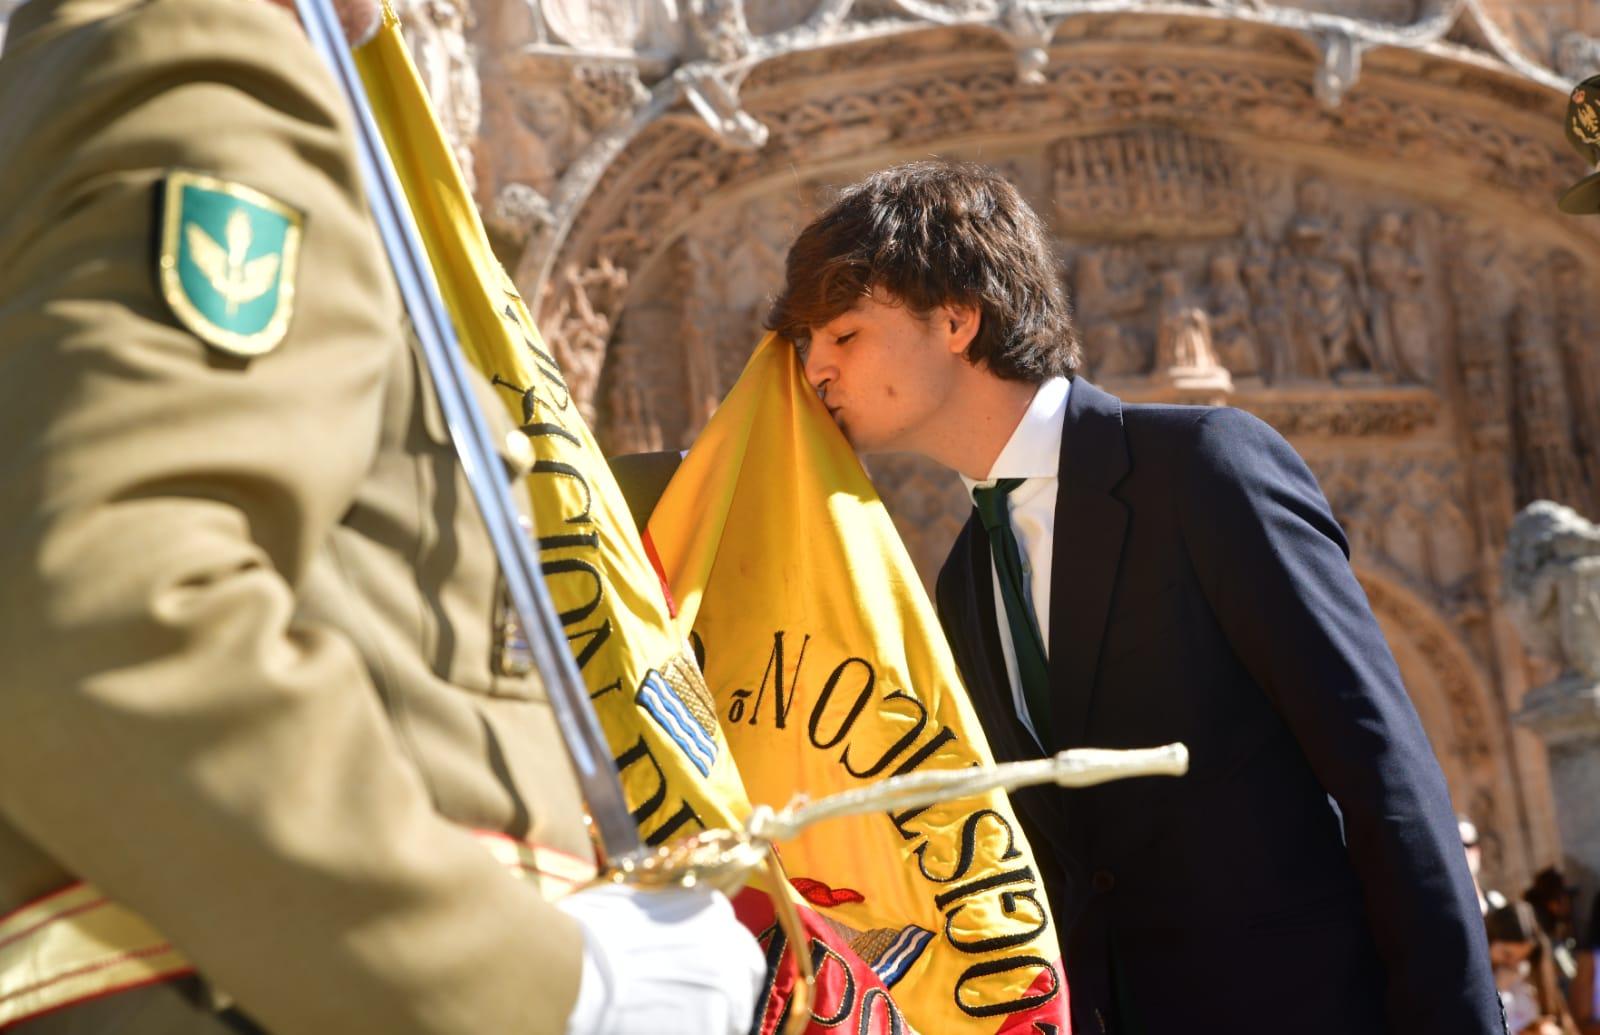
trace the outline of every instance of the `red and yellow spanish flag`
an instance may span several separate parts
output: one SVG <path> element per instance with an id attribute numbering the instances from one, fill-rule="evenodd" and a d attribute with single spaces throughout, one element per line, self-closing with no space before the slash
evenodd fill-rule
<path id="1" fill-rule="evenodd" d="M 654 845 L 708 828 L 738 828 L 751 808 L 699 669 L 667 607 L 662 587 L 612 474 L 516 289 L 493 255 L 479 218 L 409 57 L 397 20 L 386 4 L 380 33 L 355 53 L 374 110 L 467 356 L 490 380 L 530 441 L 535 460 L 529 486 L 545 579 L 618 766 L 629 807 L 645 841 Z M 818 979 L 815 1018 L 807 1031 L 821 1035 L 844 1026 L 849 1032 L 904 1032 L 904 1025 L 882 980 L 852 952 L 845 937 L 813 911 L 801 910 Z M 740 917 L 758 934 L 768 954 L 769 978 L 759 1031 L 771 1035 L 785 1016 L 794 972 L 783 960 L 787 944 L 775 925 L 773 903 L 764 891 L 749 888 L 735 900 Z"/>
<path id="2" fill-rule="evenodd" d="M 768 335 L 681 465 L 653 512 L 648 531 L 684 620 L 693 624 L 718 717 L 752 799 L 780 804 L 799 792 L 818 797 L 899 774 L 993 763 L 930 602 L 884 507 L 852 450 L 804 378 L 793 347 Z M 913 1028 L 942 1035 L 1068 1030 L 1067 999 L 1057 938 L 1029 847 L 1003 792 L 996 792 L 936 806 L 830 822 L 783 846 L 790 879 L 886 983 Z"/>

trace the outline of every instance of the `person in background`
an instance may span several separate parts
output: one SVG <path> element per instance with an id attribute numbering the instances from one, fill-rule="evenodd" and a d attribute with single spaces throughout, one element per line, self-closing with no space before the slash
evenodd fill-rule
<path id="1" fill-rule="evenodd" d="M 1481 852 L 1478 829 L 1474 823 L 1464 815 L 1457 814 L 1457 822 L 1463 848 L 1467 859 L 1469 871 L 1477 897 L 1480 913 L 1486 915 L 1490 908 L 1489 900 L 1481 885 L 1480 875 L 1481 869 Z"/>
<path id="2" fill-rule="evenodd" d="M 1568 989 L 1568 1005 L 1582 1035 L 1600 1035 L 1600 893 L 1595 893 L 1584 934 L 1583 948 L 1577 956 L 1574 979 Z"/>
<path id="3" fill-rule="evenodd" d="M 1491 911 L 1484 917 L 1496 984 L 1511 1035 L 1578 1035 L 1578 1028 L 1570 1014 L 1559 988 L 1547 938 L 1540 928 L 1532 908 L 1525 902 L 1515 902 Z"/>
<path id="4" fill-rule="evenodd" d="M 1574 977 L 1576 961 L 1576 933 L 1574 929 L 1575 889 L 1571 887 L 1558 867 L 1549 866 L 1537 873 L 1533 883 L 1523 894 L 1523 899 L 1532 906 L 1540 927 L 1550 942 L 1554 965 L 1564 993 Z"/>

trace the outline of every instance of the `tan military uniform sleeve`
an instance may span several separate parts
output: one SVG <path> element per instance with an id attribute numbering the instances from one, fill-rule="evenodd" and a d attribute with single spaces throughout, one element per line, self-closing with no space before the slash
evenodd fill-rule
<path id="1" fill-rule="evenodd" d="M 581 945 L 576 926 L 492 861 L 471 835 L 437 815 L 354 648 L 333 629 L 295 619 L 297 585 L 373 462 L 398 307 L 360 198 L 337 94 L 287 13 L 250 0 L 136 0 L 114 18 L 140 17 L 137 32 L 109 33 L 89 23 L 20 40 L 0 77 L 0 504 L 0 816 L 67 868 L 149 919 L 257 1021 L 280 1033 L 560 1032 L 577 991 Z M 306 213 L 294 316 L 287 339 L 269 354 L 244 362 L 208 348 L 178 327 L 154 288 L 151 235 L 156 184 L 168 169 L 183 167 L 246 183 Z"/>

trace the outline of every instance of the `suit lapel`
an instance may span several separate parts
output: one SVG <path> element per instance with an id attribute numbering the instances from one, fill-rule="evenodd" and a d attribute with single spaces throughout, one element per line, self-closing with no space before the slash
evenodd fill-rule
<path id="1" fill-rule="evenodd" d="M 1053 686 L 1052 748 L 1083 746 L 1100 652 L 1128 520 L 1127 506 L 1110 493 L 1130 469 L 1120 401 L 1080 378 L 1074 380 L 1064 421 L 1052 553 L 1049 662 Z"/>

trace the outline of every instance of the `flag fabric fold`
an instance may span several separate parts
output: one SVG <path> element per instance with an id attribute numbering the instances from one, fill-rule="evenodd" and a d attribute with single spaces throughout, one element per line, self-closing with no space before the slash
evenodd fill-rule
<path id="1" fill-rule="evenodd" d="M 699 670 L 611 471 L 513 283 L 496 258 L 408 53 L 395 15 L 385 2 L 382 25 L 375 38 L 356 51 L 357 65 L 466 355 L 488 379 L 531 443 L 533 463 L 529 486 L 543 574 L 621 775 L 626 801 L 646 843 L 655 845 L 708 828 L 739 828 L 751 806 Z M 817 1017 L 806 1031 L 907 1032 L 882 980 L 850 949 L 848 941 L 808 907 L 801 908 L 817 970 Z M 766 890 L 751 886 L 735 898 L 735 909 L 768 952 L 769 972 L 757 1033 L 771 1035 L 786 1016 L 794 969 L 780 960 L 788 949 Z M 517 656 L 513 634 L 503 665 L 528 664 Z"/>
<path id="2" fill-rule="evenodd" d="M 866 472 L 804 378 L 793 347 L 769 334 L 682 463 L 650 519 L 647 533 L 684 621 L 692 624 L 721 727 L 753 801 L 783 802 L 799 791 L 815 797 L 904 773 L 992 764 L 992 759 L 923 586 Z M 1006 796 L 997 792 L 922 809 L 846 819 L 813 828 L 783 847 L 786 867 L 808 902 L 872 966 L 916 1030 L 941 1033 L 1066 1032 L 1069 1022 L 1060 951 L 1037 868 Z"/>

